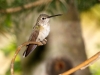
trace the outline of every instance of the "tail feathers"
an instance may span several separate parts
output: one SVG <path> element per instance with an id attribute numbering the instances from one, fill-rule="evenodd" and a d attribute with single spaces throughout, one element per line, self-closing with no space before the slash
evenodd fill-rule
<path id="1" fill-rule="evenodd" d="M 24 51 L 23 56 L 24 57 L 28 56 L 28 55 L 34 51 L 37 46 L 38 45 L 28 45 L 27 49 Z"/>

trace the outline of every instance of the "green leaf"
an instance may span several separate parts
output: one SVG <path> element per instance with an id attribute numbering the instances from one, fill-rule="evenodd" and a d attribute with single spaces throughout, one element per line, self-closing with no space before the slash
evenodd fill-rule
<path id="1" fill-rule="evenodd" d="M 56 2 L 56 0 L 54 0 L 47 6 L 47 10 L 46 11 L 52 14 L 53 13 L 56 11 L 57 11 Z"/>
<path id="2" fill-rule="evenodd" d="M 13 42 L 11 43 L 7 46 L 1 49 L 4 53 L 5 55 L 6 56 L 7 56 L 13 52 L 14 52 L 17 46 L 16 47 L 16 43 Z"/>
<path id="3" fill-rule="evenodd" d="M 11 27 L 11 16 L 12 15 L 8 14 L 5 20 L 5 26 L 7 27 Z"/>
<path id="4" fill-rule="evenodd" d="M 59 2 L 60 10 L 64 12 L 67 12 L 67 8 L 60 0 Z"/>
<path id="5" fill-rule="evenodd" d="M 55 13 L 51 10 L 50 9 L 46 10 L 49 14 L 53 15 Z"/>
<path id="6" fill-rule="evenodd" d="M 76 1 L 78 5 L 78 9 L 81 11 L 84 11 L 89 9 L 96 4 L 100 3 L 100 1 L 98 0 L 78 0 Z"/>
<path id="7" fill-rule="evenodd" d="M 56 5 L 56 0 L 54 0 L 50 3 L 49 7 L 52 9 L 57 10 Z"/>
<path id="8" fill-rule="evenodd" d="M 37 8 L 37 12 L 39 12 L 44 11 L 46 6 L 44 5 L 42 5 Z"/>
<path id="9" fill-rule="evenodd" d="M 0 0 L 0 9 L 6 9 L 8 4 L 7 5 L 7 1 L 5 0 Z"/>
<path id="10" fill-rule="evenodd" d="M 18 73 L 16 74 L 21 73 L 22 69 L 21 68 L 21 62 L 20 61 L 16 61 L 14 64 L 15 74 Z M 8 71 L 7 70 L 6 75 L 11 75 L 10 70 L 9 68 Z"/>

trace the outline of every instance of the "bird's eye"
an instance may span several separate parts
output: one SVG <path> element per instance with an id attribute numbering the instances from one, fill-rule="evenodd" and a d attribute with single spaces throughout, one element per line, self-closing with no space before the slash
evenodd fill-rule
<path id="1" fill-rule="evenodd" d="M 42 18 L 43 21 L 45 18 Z"/>

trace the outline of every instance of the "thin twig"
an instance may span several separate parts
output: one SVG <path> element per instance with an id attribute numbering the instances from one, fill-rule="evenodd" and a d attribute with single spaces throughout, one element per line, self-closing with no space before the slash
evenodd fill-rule
<path id="1" fill-rule="evenodd" d="M 20 6 L 13 8 L 9 8 L 0 10 L 0 13 L 13 13 L 18 12 L 24 9 L 29 9 L 33 7 L 38 6 L 44 4 L 46 4 L 52 1 L 53 0 L 36 0 L 38 1 L 34 2 L 21 6 Z"/>
<path id="2" fill-rule="evenodd" d="M 11 75 L 14 75 L 14 63 L 15 59 L 22 47 L 23 47 L 30 44 L 43 45 L 41 42 L 26 42 L 22 44 L 21 44 L 17 49 L 14 56 L 11 61 Z"/>
<path id="3" fill-rule="evenodd" d="M 69 75 L 76 71 L 80 69 L 82 70 L 88 67 L 89 66 L 91 66 L 89 65 L 100 57 L 100 52 L 99 52 L 93 56 L 81 64 L 77 66 L 74 68 L 70 69 L 70 70 L 65 72 L 59 75 Z"/>
<path id="4" fill-rule="evenodd" d="M 59 75 L 69 75 L 76 71 L 80 69 L 82 70 L 86 68 L 96 61 L 100 56 L 100 52 L 99 52 L 93 56 L 81 64 L 77 66 L 74 68 L 73 68 L 70 70 Z M 26 42 L 24 43 L 18 47 L 13 58 L 12 57 L 11 66 L 11 75 L 14 75 L 14 63 L 15 59 L 22 47 L 27 46 L 25 45 L 31 44 L 44 45 L 40 42 Z"/>

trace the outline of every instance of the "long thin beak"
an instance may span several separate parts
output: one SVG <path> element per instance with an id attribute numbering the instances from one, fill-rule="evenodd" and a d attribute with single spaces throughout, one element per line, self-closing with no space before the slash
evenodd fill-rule
<path id="1" fill-rule="evenodd" d="M 46 18 L 56 17 L 57 16 L 61 16 L 63 14 L 58 14 L 56 15 L 49 16 Z"/>

